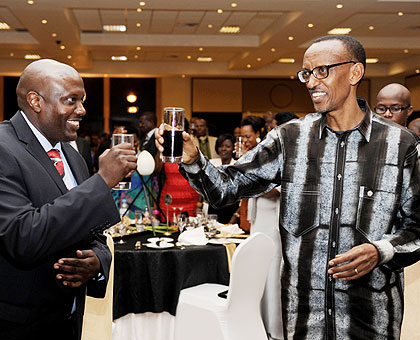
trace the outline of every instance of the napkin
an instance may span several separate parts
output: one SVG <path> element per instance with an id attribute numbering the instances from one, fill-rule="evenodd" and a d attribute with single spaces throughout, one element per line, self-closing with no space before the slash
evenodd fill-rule
<path id="1" fill-rule="evenodd" d="M 204 230 L 204 226 L 200 227 L 184 231 L 184 232 L 179 235 L 178 240 L 181 244 L 182 245 L 205 245 L 209 242 L 205 235 Z"/>
<path id="2" fill-rule="evenodd" d="M 220 228 L 220 232 L 234 235 L 237 234 L 241 234 L 245 232 L 237 225 L 239 224 L 233 224 L 231 225 L 227 225 Z"/>

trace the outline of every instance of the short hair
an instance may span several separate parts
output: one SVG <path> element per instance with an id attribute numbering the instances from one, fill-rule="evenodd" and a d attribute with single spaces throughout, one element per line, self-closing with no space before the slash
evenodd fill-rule
<path id="1" fill-rule="evenodd" d="M 274 117 L 277 123 L 277 125 L 281 125 L 293 119 L 298 119 L 298 116 L 291 112 L 278 112 Z"/>
<path id="2" fill-rule="evenodd" d="M 139 118 L 141 117 L 145 117 L 148 120 L 153 122 L 156 127 L 157 123 L 157 117 L 155 113 L 151 111 L 147 111 L 140 113 Z"/>
<path id="3" fill-rule="evenodd" d="M 346 35 L 328 35 L 318 38 L 312 42 L 313 44 L 324 41 L 333 40 L 339 40 L 343 44 L 350 55 L 354 61 L 361 62 L 364 68 L 364 72 L 362 77 L 358 83 L 358 86 L 362 82 L 366 69 L 366 53 L 364 48 L 362 44 L 356 39 L 350 36 Z"/>
<path id="4" fill-rule="evenodd" d="M 139 137 L 139 133 L 137 127 L 136 127 L 132 125 L 128 125 L 126 128 L 127 134 L 136 134 L 137 136 L 138 137 Z"/>
<path id="5" fill-rule="evenodd" d="M 407 119 L 406 126 L 408 126 L 410 122 L 416 119 L 420 118 L 420 111 L 415 111 L 411 113 L 411 114 Z"/>
<path id="6" fill-rule="evenodd" d="M 217 139 L 215 145 L 215 150 L 218 155 L 218 149 L 223 142 L 227 140 L 231 140 L 233 147 L 236 141 L 235 137 L 230 134 L 224 133 L 226 134 L 221 134 Z"/>
<path id="7" fill-rule="evenodd" d="M 259 132 L 261 133 L 263 128 L 265 127 L 265 121 L 263 118 L 256 116 L 251 115 L 242 119 L 241 123 L 241 127 L 250 125 L 255 133 Z"/>

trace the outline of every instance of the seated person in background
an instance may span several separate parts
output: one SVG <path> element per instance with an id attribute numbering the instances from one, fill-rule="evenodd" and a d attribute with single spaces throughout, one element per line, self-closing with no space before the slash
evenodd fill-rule
<path id="1" fill-rule="evenodd" d="M 210 162 L 217 167 L 223 165 L 229 165 L 234 164 L 233 154 L 235 139 L 232 135 L 228 134 L 223 134 L 218 137 L 215 145 L 216 151 L 220 158 L 210 159 Z M 238 203 L 221 208 L 214 208 L 211 206 L 209 206 L 207 202 L 203 202 L 203 198 L 200 194 L 197 204 L 197 208 L 202 208 L 204 213 L 211 214 L 217 214 L 218 216 L 217 221 L 221 223 L 226 224 L 230 221 L 233 215 L 238 209 Z"/>
<path id="2" fill-rule="evenodd" d="M 407 121 L 407 125 L 408 129 L 409 129 L 419 136 L 420 136 L 420 111 L 414 111 L 410 116 Z"/>
<path id="3" fill-rule="evenodd" d="M 215 158 L 219 158 L 215 150 L 215 145 L 217 138 L 212 136 L 208 136 L 208 130 L 206 121 L 203 119 L 197 119 L 195 124 L 196 128 L 196 135 L 193 140 L 194 144 L 198 147 L 203 154 L 205 156 L 209 159 Z"/>
<path id="4" fill-rule="evenodd" d="M 233 135 L 236 139 L 241 136 L 241 130 L 240 126 L 238 126 L 234 128 Z"/>
<path id="5" fill-rule="evenodd" d="M 392 83 L 387 85 L 380 90 L 377 95 L 377 103 L 374 108 L 374 112 L 379 115 L 389 119 L 402 126 L 406 126 L 407 119 L 411 114 L 413 110 L 411 103 L 411 95 L 409 90 L 404 86 L 400 84 L 396 83 Z"/>

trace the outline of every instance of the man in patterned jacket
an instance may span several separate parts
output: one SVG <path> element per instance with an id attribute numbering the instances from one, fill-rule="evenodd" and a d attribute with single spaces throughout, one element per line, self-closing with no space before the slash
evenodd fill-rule
<path id="1" fill-rule="evenodd" d="M 283 250 L 282 283 L 282 302 L 285 339 L 367 339 L 399 339 L 403 308 L 403 268 L 420 259 L 420 184 L 419 141 L 414 134 L 388 120 L 373 114 L 364 100 L 356 98 L 356 89 L 363 77 L 365 69 L 365 52 L 359 41 L 347 36 L 328 36 L 317 39 L 306 51 L 303 60 L 303 68 L 298 74 L 299 78 L 307 87 L 315 108 L 315 113 L 273 129 L 261 143 L 233 165 L 218 172 L 191 143 L 189 135 L 184 133 L 184 163 L 180 169 L 192 185 L 204 195 L 205 199 L 218 207 L 243 197 L 256 196 L 281 184 L 280 229 Z M 156 133 L 158 150 L 163 151 L 162 126 Z"/>

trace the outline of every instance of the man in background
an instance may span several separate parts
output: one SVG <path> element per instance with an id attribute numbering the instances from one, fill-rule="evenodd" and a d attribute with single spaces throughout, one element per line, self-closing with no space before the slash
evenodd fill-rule
<path id="1" fill-rule="evenodd" d="M 157 118 L 155 113 L 148 111 L 140 114 L 138 124 L 141 136 L 140 137 L 140 149 L 141 151 L 145 150 L 149 152 L 154 159 L 157 153 L 157 149 L 155 143 L 155 138 L 154 134 L 157 124 Z"/>
<path id="2" fill-rule="evenodd" d="M 90 142 L 84 138 L 79 136 L 78 136 L 76 140 L 74 141 L 70 141 L 69 143 L 75 150 L 79 152 L 85 161 L 90 175 L 93 175 L 94 171 L 93 172 L 92 156 Z"/>
<path id="3" fill-rule="evenodd" d="M 216 137 L 210 136 L 208 135 L 208 131 L 207 124 L 205 119 L 197 119 L 195 124 L 196 130 L 196 136 L 193 140 L 194 144 L 198 147 L 205 157 L 209 159 L 216 158 L 220 158 L 216 151 L 215 146 L 217 139 Z"/>
<path id="4" fill-rule="evenodd" d="M 374 109 L 375 113 L 386 118 L 390 119 L 396 123 L 402 126 L 406 127 L 407 118 L 411 115 L 413 109 L 411 105 L 411 98 L 410 91 L 404 86 L 400 84 L 396 83 L 392 83 L 387 85 L 380 90 L 377 95 L 377 103 Z"/>
<path id="5" fill-rule="evenodd" d="M 31 63 L 22 73 L 16 90 L 20 109 L 10 120 L 0 123 L 0 340 L 46 339 L 76 340 L 80 338 L 86 292 L 93 297 L 103 297 L 105 293 L 111 260 L 111 255 L 106 245 L 103 230 L 120 221 L 119 214 L 109 190 L 137 166 L 135 152 L 130 144 L 121 144 L 105 152 L 99 160 L 101 166 L 98 173 L 89 178 L 88 170 L 82 157 L 67 143 L 76 139 L 80 122 L 86 113 L 83 104 L 85 93 L 83 81 L 74 68 L 56 61 L 46 59 Z"/>

